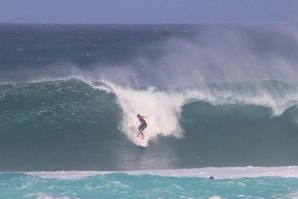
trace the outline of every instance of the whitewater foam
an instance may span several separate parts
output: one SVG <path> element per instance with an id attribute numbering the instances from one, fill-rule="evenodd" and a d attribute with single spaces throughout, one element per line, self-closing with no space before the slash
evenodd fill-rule
<path id="1" fill-rule="evenodd" d="M 145 90 L 138 90 L 127 88 L 117 85 L 109 83 L 108 87 L 116 94 L 118 103 L 122 109 L 123 113 L 123 117 L 120 128 L 121 128 L 131 141 L 139 145 L 146 146 L 148 145 L 149 140 L 156 138 L 159 135 L 164 136 L 168 136 L 170 135 L 178 138 L 182 136 L 183 132 L 179 124 L 179 118 L 182 106 L 186 98 L 181 94 L 175 93 L 171 93 L 160 91 L 155 88 L 151 87 Z M 137 114 L 139 114 L 147 116 L 146 120 L 149 126 L 145 130 L 145 137 L 143 142 L 140 142 L 136 135 L 138 132 L 137 127 L 139 126 L 139 122 L 136 117 Z M 108 90 L 102 86 L 97 88 Z"/>
<path id="2" fill-rule="evenodd" d="M 26 174 L 48 179 L 54 178 L 61 179 L 73 179 L 84 178 L 92 176 L 119 173 L 123 173 L 131 175 L 153 175 L 157 176 L 180 177 L 189 177 L 208 178 L 212 176 L 216 179 L 235 179 L 246 178 L 269 177 L 279 177 L 294 178 L 298 178 L 298 166 L 272 167 L 255 167 L 249 166 L 247 167 L 207 167 L 203 168 L 183 169 L 152 170 L 123 171 L 67 171 L 45 172 L 25 172 Z"/>
<path id="3" fill-rule="evenodd" d="M 25 196 L 30 197 L 36 197 L 38 199 L 72 199 L 68 197 L 57 197 L 44 193 L 38 193 L 36 194 L 28 194 Z"/>

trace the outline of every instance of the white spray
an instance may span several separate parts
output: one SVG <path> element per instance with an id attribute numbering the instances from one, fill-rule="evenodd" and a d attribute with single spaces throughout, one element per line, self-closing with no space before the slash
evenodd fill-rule
<path id="1" fill-rule="evenodd" d="M 123 117 L 120 128 L 127 136 L 131 141 L 138 145 L 147 146 L 149 141 L 155 138 L 159 135 L 164 136 L 173 136 L 178 138 L 183 136 L 183 132 L 179 124 L 179 120 L 181 108 L 184 102 L 185 102 L 185 98 L 182 94 L 159 91 L 152 87 L 144 90 L 134 90 L 131 88 L 127 88 L 109 83 L 108 86 L 111 91 L 116 94 L 118 103 L 122 109 L 123 113 Z M 146 120 L 148 127 L 144 131 L 145 137 L 142 142 L 138 137 L 137 139 L 138 127 L 140 123 L 135 115 L 139 114 L 147 116 Z M 102 87 L 99 89 L 103 89 Z"/>
<path id="2" fill-rule="evenodd" d="M 221 105 L 233 104 L 246 105 L 253 105 L 257 106 L 268 107 L 272 109 L 272 116 L 279 116 L 289 107 L 297 104 L 298 100 L 298 94 L 289 92 L 286 95 L 279 98 L 274 97 L 266 88 L 259 87 L 260 90 L 257 90 L 252 93 L 239 93 L 236 91 L 229 90 L 228 88 L 211 92 L 207 87 L 198 89 L 194 88 L 181 91 L 173 90 L 159 90 L 153 87 L 145 89 L 138 89 L 122 86 L 108 82 L 104 82 L 104 84 L 99 86 L 91 85 L 98 89 L 108 92 L 112 92 L 117 96 L 117 101 L 123 112 L 123 117 L 119 127 L 124 134 L 136 145 L 147 146 L 150 140 L 154 140 L 159 136 L 173 136 L 177 138 L 183 137 L 183 130 L 180 125 L 180 116 L 183 105 L 195 101 L 202 101 L 216 106 Z M 149 116 L 146 119 L 148 126 L 144 131 L 145 135 L 144 140 L 140 140 L 137 136 L 140 123 L 136 116 L 138 114 Z"/>

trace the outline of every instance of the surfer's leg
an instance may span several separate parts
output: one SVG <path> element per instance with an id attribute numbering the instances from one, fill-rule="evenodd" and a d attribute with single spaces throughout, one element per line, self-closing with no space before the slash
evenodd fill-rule
<path id="1" fill-rule="evenodd" d="M 137 135 L 137 137 L 140 137 L 142 130 L 142 125 L 141 123 L 138 127 L 138 131 L 139 131 Z"/>
<path id="2" fill-rule="evenodd" d="M 143 139 L 144 139 L 143 129 L 144 131 L 145 127 L 144 129 L 144 124 L 141 124 L 138 128 L 139 132 L 137 136 L 139 137 L 140 135 L 142 140 Z"/>
<path id="3" fill-rule="evenodd" d="M 139 131 L 138 135 L 136 136 L 139 137 L 142 139 L 144 139 L 144 136 L 143 131 Z"/>
<path id="4" fill-rule="evenodd" d="M 141 139 L 144 139 L 144 135 L 142 130 L 139 134 L 140 136 L 141 134 Z"/>
<path id="5" fill-rule="evenodd" d="M 141 136 L 141 139 L 144 139 L 144 132 L 143 134 L 144 129 L 148 126 L 147 125 L 143 123 L 139 126 L 138 130 L 139 128 L 139 132 L 138 137 Z"/>
<path id="6" fill-rule="evenodd" d="M 141 128 L 139 128 L 139 132 L 137 136 L 141 138 L 142 140 L 144 138 L 143 129 Z"/>

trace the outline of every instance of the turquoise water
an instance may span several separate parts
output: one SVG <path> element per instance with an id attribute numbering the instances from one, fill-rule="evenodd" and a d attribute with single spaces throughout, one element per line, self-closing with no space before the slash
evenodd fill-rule
<path id="1" fill-rule="evenodd" d="M 139 198 L 146 198 L 150 199 L 155 198 L 169 198 L 173 199 L 190 198 L 294 198 L 298 196 L 298 178 L 271 177 L 243 178 L 237 179 L 219 179 L 211 180 L 207 178 L 193 177 L 171 177 L 151 175 L 131 175 L 122 173 L 104 174 L 80 178 L 67 179 L 43 178 L 37 176 L 20 173 L 8 173 L 0 175 L 0 198 L 82 198 L 80 199 L 95 198 L 113 199 L 120 198 L 124 199 Z"/>

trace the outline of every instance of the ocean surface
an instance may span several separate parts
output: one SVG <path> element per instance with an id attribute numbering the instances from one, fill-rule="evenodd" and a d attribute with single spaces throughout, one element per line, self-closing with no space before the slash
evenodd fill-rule
<path id="1" fill-rule="evenodd" d="M 291 25 L 48 25 L 0 24 L 0 198 L 298 198 L 298 107 L 298 26 Z M 137 113 L 147 116 L 148 126 L 145 130 L 145 140 L 140 140 L 137 136 L 139 122 L 136 117 Z"/>
<path id="2" fill-rule="evenodd" d="M 121 198 L 126 199 L 137 198 L 165 198 L 178 199 L 185 198 L 189 199 L 200 198 L 204 199 L 241 198 L 290 198 L 294 199 L 298 197 L 298 166 L 294 167 L 275 167 L 269 168 L 247 167 L 218 168 L 191 169 L 142 171 L 120 172 L 71 171 L 65 172 L 38 172 L 16 173 L 3 173 L 0 177 L 0 186 L 1 198 L 37 198 L 43 199 L 98 198 L 110 199 Z M 216 177 L 209 179 L 211 174 L 216 174 Z"/>

